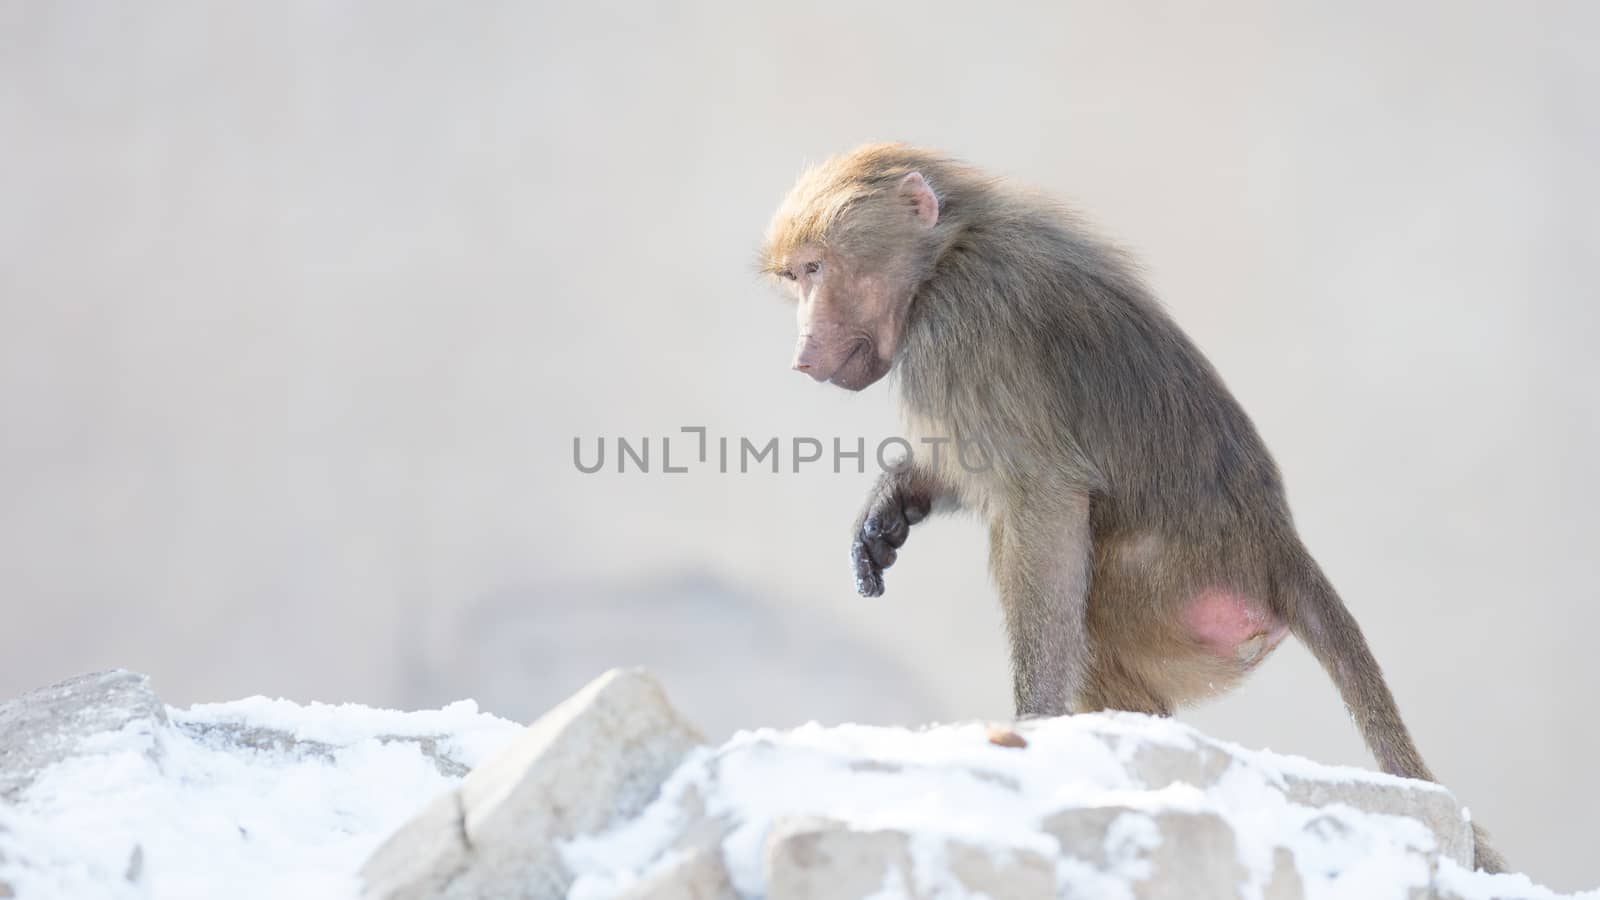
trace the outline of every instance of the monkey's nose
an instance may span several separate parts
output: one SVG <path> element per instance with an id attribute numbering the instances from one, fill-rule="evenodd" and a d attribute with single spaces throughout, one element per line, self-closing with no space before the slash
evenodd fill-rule
<path id="1" fill-rule="evenodd" d="M 815 380 L 825 380 L 827 373 L 823 372 L 817 367 L 816 348 L 810 341 L 803 341 L 797 348 L 791 367 L 794 370 L 808 375 Z"/>
<path id="2" fill-rule="evenodd" d="M 825 374 L 809 362 L 803 362 L 798 359 L 792 364 L 792 369 L 810 376 L 815 380 L 822 381 L 826 379 Z"/>

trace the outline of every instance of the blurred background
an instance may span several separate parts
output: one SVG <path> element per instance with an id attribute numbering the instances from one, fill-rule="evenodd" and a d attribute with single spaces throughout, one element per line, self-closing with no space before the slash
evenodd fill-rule
<path id="1" fill-rule="evenodd" d="M 803 165 L 870 139 L 925 142 L 1063 196 L 1145 261 L 1152 284 L 1229 381 L 1279 458 L 1304 535 L 1362 623 L 1427 757 L 1518 867 L 1558 889 L 1600 885 L 1600 721 L 1595 717 L 1599 458 L 1600 6 L 1590 2 L 984 4 L 726 3 L 0 3 L 0 697 L 99 667 L 148 671 L 172 704 L 256 694 L 417 708 L 469 696 L 504 716 L 528 720 L 610 665 L 649 664 L 710 733 L 812 720 L 898 723 L 1009 716 L 1009 681 L 981 527 L 957 518 L 920 527 L 880 600 L 856 597 L 845 557 L 850 523 L 872 477 L 819 465 L 780 474 L 660 473 L 660 439 L 690 425 L 731 436 L 878 438 L 898 431 L 889 389 L 849 395 L 789 372 L 792 312 L 752 271 L 767 214 Z M 1333 762 L 1371 764 L 1327 679 L 1291 641 L 1234 696 L 1182 716 L 1220 737 Z M 573 438 L 653 441 L 652 473 L 578 472 Z"/>

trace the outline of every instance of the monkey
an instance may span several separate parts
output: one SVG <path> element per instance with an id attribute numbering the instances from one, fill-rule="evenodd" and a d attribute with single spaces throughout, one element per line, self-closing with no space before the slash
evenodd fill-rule
<path id="1" fill-rule="evenodd" d="M 1331 677 L 1381 769 L 1398 776 L 1436 781 L 1418 751 L 1361 629 L 1296 533 L 1279 470 L 1252 422 L 1209 362 L 1152 295 L 1127 254 L 1096 235 L 1065 205 L 936 151 L 890 142 L 863 146 L 804 171 L 775 212 L 760 251 L 760 266 L 795 303 L 799 334 L 791 367 L 820 382 L 859 392 L 893 372 L 902 414 L 916 441 L 910 458 L 880 475 L 854 525 L 850 555 L 859 594 L 877 597 L 913 526 L 939 512 L 969 510 L 989 525 L 989 561 L 1009 639 L 1014 705 L 1019 718 L 1113 709 L 1163 716 L 1236 685 L 1290 633 L 1307 647 Z M 1475 867 L 1495 873 L 1505 866 L 1475 823 Z M 970 465 L 950 448 L 971 442 L 993 448 L 984 466 Z"/>

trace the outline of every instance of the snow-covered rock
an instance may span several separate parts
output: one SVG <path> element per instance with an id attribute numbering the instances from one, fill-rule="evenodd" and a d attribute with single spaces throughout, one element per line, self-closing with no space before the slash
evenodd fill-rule
<path id="1" fill-rule="evenodd" d="M 632 821 L 560 845 L 575 878 L 570 896 L 579 900 L 624 896 L 643 881 L 660 891 L 672 881 L 661 873 L 702 846 L 719 846 L 732 891 L 721 896 L 785 898 L 986 896 L 994 898 L 1067 897 L 1187 898 L 1428 897 L 1440 869 L 1460 869 L 1472 856 L 1468 819 L 1445 788 L 1232 747 L 1170 720 L 1113 713 L 1038 721 L 999 731 L 972 723 L 917 731 L 851 726 L 742 733 L 718 748 L 697 749 L 663 785 L 657 800 Z"/>
<path id="2" fill-rule="evenodd" d="M 354 898 L 359 895 L 358 866 L 380 842 L 427 803 L 524 731 L 520 725 L 480 713 L 469 700 L 434 711 L 405 713 L 354 706 L 307 705 L 259 698 L 180 709 L 163 706 L 141 674 L 108 672 L 82 676 L 0 705 L 0 896 L 30 900 L 98 900 L 102 898 Z"/>
<path id="3" fill-rule="evenodd" d="M 931 898 L 950 895 L 995 897 L 1053 897 L 1056 875 L 1051 857 L 1026 849 L 997 853 L 989 846 L 956 840 L 944 841 L 930 857 L 927 846 L 912 831 L 889 829 L 856 829 L 839 820 L 787 817 L 776 820 L 765 843 L 763 875 L 770 900 L 828 900 L 839 897 L 902 896 L 912 898 Z"/>
<path id="4" fill-rule="evenodd" d="M 1523 876 L 1471 873 L 1472 837 L 1464 810 L 1439 786 L 1244 749 L 1211 739 L 1172 721 L 1128 714 L 1085 715 L 997 728 L 970 723 L 909 730 L 848 725 L 742 732 L 713 747 L 675 712 L 657 683 L 640 672 L 611 672 L 527 728 L 481 713 L 469 702 L 413 713 L 256 699 L 181 709 L 162 706 L 142 676 L 118 672 L 84 676 L 0 706 L 0 898 L 506 897 L 644 900 L 808 900 L 812 898 L 1263 898 L 1441 898 L 1445 900 L 1555 897 Z"/>
<path id="5" fill-rule="evenodd" d="M 422 814 L 394 835 L 362 869 L 368 899 L 375 900 L 498 897 L 564 897 L 572 877 L 558 854 L 556 842 L 599 831 L 639 814 L 690 749 L 705 740 L 672 709 L 656 680 L 638 670 L 618 670 L 606 674 L 548 713 L 493 759 L 471 772 L 458 788 L 434 800 Z"/>
<path id="6" fill-rule="evenodd" d="M 149 687 L 147 676 L 121 670 L 90 674 L 34 691 L 17 700 L 0 705 L 0 800 L 13 803 L 43 770 L 80 752 L 91 739 L 113 732 L 125 732 L 131 743 L 141 744 L 154 762 L 162 751 L 155 736 L 169 725 L 165 708 Z"/>

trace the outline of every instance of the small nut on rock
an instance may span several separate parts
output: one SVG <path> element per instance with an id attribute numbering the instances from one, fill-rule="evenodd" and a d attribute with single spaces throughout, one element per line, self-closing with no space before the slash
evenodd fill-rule
<path id="1" fill-rule="evenodd" d="M 987 738 L 989 743 L 999 746 L 1011 748 L 1026 748 L 1028 745 L 1026 740 L 1014 730 L 1001 726 L 990 726 L 987 732 Z"/>

